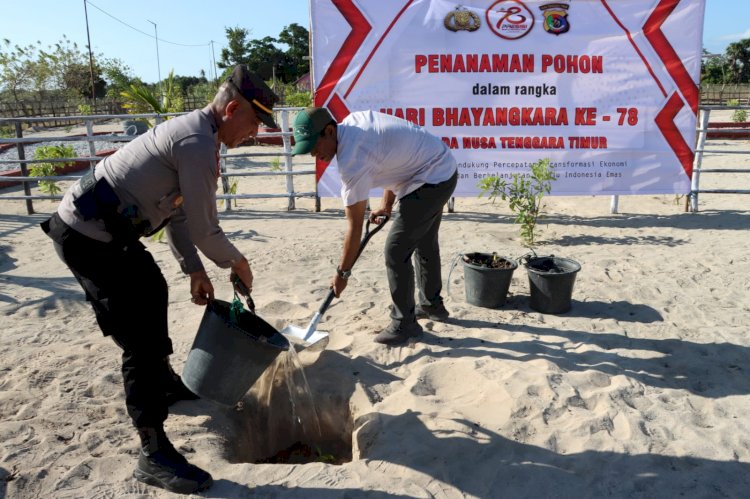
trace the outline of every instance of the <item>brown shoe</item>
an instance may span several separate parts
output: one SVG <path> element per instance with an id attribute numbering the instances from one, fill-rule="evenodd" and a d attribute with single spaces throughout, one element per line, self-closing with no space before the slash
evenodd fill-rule
<path id="1" fill-rule="evenodd" d="M 422 329 L 420 325 L 415 322 L 410 324 L 393 322 L 377 335 L 375 339 L 376 342 L 387 345 L 394 346 L 405 344 L 410 338 L 416 338 L 422 335 Z"/>
<path id="2" fill-rule="evenodd" d="M 416 305 L 415 310 L 416 319 L 428 319 L 436 321 L 444 321 L 449 318 L 450 314 L 441 302 L 437 305 Z"/>

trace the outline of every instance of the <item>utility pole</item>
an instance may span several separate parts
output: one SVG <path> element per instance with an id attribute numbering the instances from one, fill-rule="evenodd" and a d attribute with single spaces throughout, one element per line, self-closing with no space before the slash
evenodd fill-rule
<path id="1" fill-rule="evenodd" d="M 210 42 L 211 47 L 211 51 L 213 66 L 212 64 L 213 69 L 214 81 L 215 83 L 218 79 L 216 68 L 215 55 L 214 46 L 214 42 L 212 39 Z"/>
<path id="2" fill-rule="evenodd" d="M 91 46 L 89 27 L 87 11 L 87 0 L 83 0 L 84 6 L 86 24 L 88 45 L 89 58 L 90 66 L 90 79 L 91 91 L 93 102 L 93 112 L 96 113 L 96 101 L 95 84 L 94 77 L 93 58 Z"/>
<path id="3" fill-rule="evenodd" d="M 147 21 L 154 25 L 156 45 L 157 62 L 157 66 L 159 83 L 160 105 L 161 104 L 163 105 L 164 100 L 164 96 L 162 90 L 162 80 L 160 74 L 159 48 L 158 39 L 157 24 L 152 21 L 148 20 Z"/>

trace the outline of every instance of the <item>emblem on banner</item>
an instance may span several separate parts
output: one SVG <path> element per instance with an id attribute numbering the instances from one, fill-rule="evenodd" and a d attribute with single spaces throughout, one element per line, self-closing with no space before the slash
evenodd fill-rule
<path id="1" fill-rule="evenodd" d="M 481 25 L 480 18 L 473 12 L 459 5 L 444 18 L 444 25 L 449 31 L 457 32 L 462 30 L 471 32 L 477 30 Z"/>
<path id="2" fill-rule="evenodd" d="M 487 9 L 486 14 L 487 23 L 494 34 L 504 39 L 511 40 L 515 40 L 524 36 L 530 32 L 534 24 L 534 16 L 530 9 L 520 0 L 499 0 L 494 3 Z"/>
<path id="3" fill-rule="evenodd" d="M 540 6 L 540 10 L 542 10 L 544 15 L 544 23 L 543 25 L 546 32 L 556 35 L 559 35 L 568 32 L 570 28 L 570 24 L 568 20 L 568 14 L 569 4 L 559 3 L 554 3 Z"/>

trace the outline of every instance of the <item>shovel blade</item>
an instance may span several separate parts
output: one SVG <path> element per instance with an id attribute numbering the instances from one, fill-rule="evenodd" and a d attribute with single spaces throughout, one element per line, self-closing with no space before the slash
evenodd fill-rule
<path id="1" fill-rule="evenodd" d="M 284 335 L 288 337 L 297 343 L 302 343 L 306 348 L 323 341 L 323 346 L 327 345 L 329 333 L 316 330 L 306 339 L 305 338 L 308 334 L 308 329 L 302 328 L 292 325 L 288 325 L 280 332 Z"/>

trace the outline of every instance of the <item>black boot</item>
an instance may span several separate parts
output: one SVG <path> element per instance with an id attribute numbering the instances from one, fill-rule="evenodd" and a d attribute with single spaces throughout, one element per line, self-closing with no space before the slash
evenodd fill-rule
<path id="1" fill-rule="evenodd" d="M 134 477 L 144 483 L 165 489 L 171 492 L 183 494 L 191 494 L 208 489 L 213 483 L 211 475 L 198 467 L 191 464 L 174 448 L 161 428 L 139 428 L 138 431 L 142 444 L 137 466 L 134 472 Z"/>
<path id="2" fill-rule="evenodd" d="M 169 374 L 166 385 L 166 395 L 167 405 L 170 406 L 179 401 L 184 400 L 195 400 L 200 398 L 200 397 L 188 389 L 184 384 L 180 376 L 174 372 L 167 357 L 167 363 Z"/>

